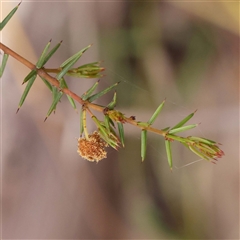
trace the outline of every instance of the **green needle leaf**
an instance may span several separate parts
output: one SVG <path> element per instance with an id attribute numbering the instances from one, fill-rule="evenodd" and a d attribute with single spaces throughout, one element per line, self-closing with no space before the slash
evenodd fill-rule
<path id="1" fill-rule="evenodd" d="M 71 98 L 68 94 L 67 97 L 70 103 L 74 109 L 75 110 L 76 110 L 76 106 L 75 102 L 72 97 Z M 68 90 L 68 86 L 64 78 L 63 78 L 60 80 L 61 84 L 61 88 L 67 88 Z"/>
<path id="2" fill-rule="evenodd" d="M 194 141 L 197 141 L 211 145 L 215 145 L 216 143 L 216 142 L 205 138 L 195 137 L 191 136 L 187 138 Z"/>
<path id="3" fill-rule="evenodd" d="M 95 66 L 97 67 L 98 66 L 100 62 L 94 62 L 90 63 L 82 65 L 76 69 L 82 69 Z"/>
<path id="4" fill-rule="evenodd" d="M 52 40 L 50 40 L 45 47 L 39 59 L 36 64 L 36 68 L 39 69 L 44 65 L 44 63 L 46 56 L 48 50 L 50 46 Z"/>
<path id="5" fill-rule="evenodd" d="M 59 90 L 55 87 L 53 87 L 53 101 L 49 109 L 46 117 L 44 121 L 48 120 L 47 119 L 54 110 L 56 110 L 56 107 L 61 98 L 63 94 L 61 91 L 57 91 Z"/>
<path id="6" fill-rule="evenodd" d="M 153 124 L 153 123 L 156 119 L 157 117 L 160 113 L 164 105 L 166 100 L 164 100 L 159 106 L 154 113 L 148 122 L 150 125 Z"/>
<path id="7" fill-rule="evenodd" d="M 98 85 L 100 80 L 99 80 L 89 89 L 81 96 L 83 100 L 87 100 L 90 95 L 94 92 Z"/>
<path id="8" fill-rule="evenodd" d="M 68 62 L 57 75 L 56 77 L 58 80 L 62 78 L 74 64 L 78 61 L 82 54 L 82 51 L 80 51 L 75 57 L 75 58 Z"/>
<path id="9" fill-rule="evenodd" d="M 172 129 L 168 132 L 171 134 L 175 134 L 176 133 L 181 132 L 194 128 L 200 124 L 191 124 L 193 125 L 189 125 L 177 128 Z"/>
<path id="10" fill-rule="evenodd" d="M 106 129 L 102 126 L 100 122 L 97 118 L 96 116 L 92 116 L 93 121 L 94 121 L 99 129 L 106 138 L 108 138 L 108 134 Z"/>
<path id="11" fill-rule="evenodd" d="M 102 96 L 113 89 L 115 87 L 120 83 L 118 82 L 109 87 L 98 93 L 93 95 L 87 99 L 89 102 L 92 102 L 98 98 Z"/>
<path id="12" fill-rule="evenodd" d="M 204 152 L 208 152 L 214 155 L 215 153 L 216 155 L 216 150 L 211 147 L 213 146 L 210 147 L 207 145 L 203 143 L 202 143 L 198 145 L 198 149 L 202 150 Z"/>
<path id="13" fill-rule="evenodd" d="M 190 114 L 185 118 L 173 127 L 171 128 L 173 129 L 181 127 L 193 117 L 196 111 L 194 111 L 194 112 Z"/>
<path id="14" fill-rule="evenodd" d="M 109 122 L 114 129 L 115 127 L 114 121 L 110 118 L 109 118 Z M 106 116 L 110 117 L 108 115 Z"/>
<path id="15" fill-rule="evenodd" d="M 196 150 L 193 146 L 188 146 L 190 150 L 202 159 L 206 159 L 205 160 L 209 161 L 209 158 L 205 155 Z"/>
<path id="16" fill-rule="evenodd" d="M 8 14 L 0 24 L 0 31 L 4 28 L 7 23 L 12 17 L 17 10 L 19 6 L 21 3 L 21 2 Z"/>
<path id="17" fill-rule="evenodd" d="M 110 132 L 110 119 L 108 115 L 105 115 L 104 118 L 104 122 L 106 127 L 109 132 Z"/>
<path id="18" fill-rule="evenodd" d="M 99 132 L 101 136 L 101 138 L 113 148 L 116 150 L 118 150 L 119 144 L 119 142 L 117 138 L 113 135 L 112 134 L 112 139 L 108 137 L 105 136 L 101 129 L 99 129 Z"/>
<path id="19" fill-rule="evenodd" d="M 112 147 L 117 150 L 117 149 L 119 146 L 119 141 L 117 137 L 116 136 L 114 130 L 113 132 L 109 132 L 103 122 L 103 124 L 95 117 L 97 116 L 92 116 L 93 121 L 95 122 L 98 128 L 99 132 L 101 136 L 104 140 L 106 142 Z"/>
<path id="20" fill-rule="evenodd" d="M 117 122 L 118 125 L 119 135 L 121 142 L 121 143 L 124 148 L 124 128 L 122 123 L 121 122 Z"/>
<path id="21" fill-rule="evenodd" d="M 143 162 L 146 156 L 147 140 L 147 130 L 142 130 L 141 133 L 141 154 L 142 162 Z"/>
<path id="22" fill-rule="evenodd" d="M 5 53 L 4 53 L 2 61 L 2 64 L 0 68 L 0 77 L 2 77 L 4 71 L 8 58 L 9 55 Z"/>
<path id="23" fill-rule="evenodd" d="M 72 97 L 71 98 L 68 94 L 67 97 L 70 103 L 74 110 L 76 110 L 76 106 L 75 102 Z"/>
<path id="24" fill-rule="evenodd" d="M 25 78 L 26 79 L 24 79 L 22 84 L 24 84 L 25 83 L 35 75 L 37 74 L 37 71 L 36 70 L 32 70 Z"/>
<path id="25" fill-rule="evenodd" d="M 178 141 L 182 143 L 185 143 L 186 141 L 186 139 L 182 137 L 174 135 L 168 134 L 165 136 L 170 139 Z"/>
<path id="26" fill-rule="evenodd" d="M 117 97 L 116 99 L 117 95 L 115 90 L 114 95 L 112 100 L 107 106 L 107 108 L 111 110 L 114 109 L 115 105 L 116 107 L 116 103 Z"/>
<path id="27" fill-rule="evenodd" d="M 26 86 L 24 91 L 20 100 L 19 105 L 17 112 L 18 112 L 20 108 L 23 104 L 29 92 L 29 91 L 33 84 L 37 76 L 37 74 L 33 75 L 29 80 L 27 86 Z"/>
<path id="28" fill-rule="evenodd" d="M 172 170 L 172 155 L 171 146 L 171 142 L 169 140 L 165 140 L 166 154 L 167 152 L 168 163 L 171 170 Z"/>
<path id="29" fill-rule="evenodd" d="M 79 73 L 75 74 L 71 74 L 70 72 L 70 75 L 68 70 L 67 75 L 69 75 L 80 78 L 88 78 L 86 79 L 93 78 L 99 78 L 103 77 L 103 74 L 94 74 L 90 75 L 89 73 L 87 74 L 81 74 Z"/>
<path id="30" fill-rule="evenodd" d="M 50 51 L 49 52 L 45 57 L 43 62 L 42 65 L 43 67 L 47 62 L 58 49 L 60 46 L 62 42 L 62 41 L 59 43 Z"/>
<path id="31" fill-rule="evenodd" d="M 75 61 L 75 59 L 76 59 L 80 58 L 85 51 L 93 45 L 88 45 L 88 46 L 78 52 L 69 58 L 60 65 L 61 68 L 63 68 L 67 66 L 70 62 Z"/>
<path id="32" fill-rule="evenodd" d="M 63 63 L 62 63 L 60 67 L 63 69 L 58 73 L 56 77 L 58 80 L 62 78 L 70 69 L 79 59 L 86 50 L 92 46 L 90 45 L 85 48 L 81 50 L 69 58 Z"/>

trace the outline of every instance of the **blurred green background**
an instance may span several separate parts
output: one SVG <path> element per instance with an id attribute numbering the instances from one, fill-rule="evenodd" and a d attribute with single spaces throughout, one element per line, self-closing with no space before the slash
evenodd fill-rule
<path id="1" fill-rule="evenodd" d="M 52 38 L 53 45 L 62 40 L 62 45 L 46 67 L 57 67 L 67 58 L 89 44 L 94 43 L 80 60 L 80 64 L 102 60 L 106 76 L 101 80 L 99 90 L 115 82 L 122 81 L 117 90 L 118 98 L 117 108 L 128 116 L 136 116 L 138 120 L 147 121 L 160 102 L 166 97 L 167 101 L 161 115 L 153 126 L 162 128 L 173 125 L 193 111 L 199 109 L 191 122 L 202 124 L 187 134 L 209 138 L 221 143 L 226 156 L 216 165 L 200 160 L 193 154 L 178 144 L 173 144 L 173 156 L 174 166 L 172 174 L 168 167 L 163 138 L 149 133 L 147 156 L 145 162 L 141 163 L 140 152 L 140 130 L 126 125 L 126 147 L 117 152 L 109 149 L 108 158 L 97 164 L 88 162 L 77 155 L 77 139 L 79 135 L 79 117 L 72 109 L 67 100 L 63 99 L 56 112 L 44 123 L 44 119 L 51 102 L 51 95 L 41 81 L 36 82 L 25 103 L 16 116 L 15 112 L 23 90 L 22 81 L 29 70 L 11 58 L 1 82 L 2 94 L 1 102 L 2 114 L 2 238 L 7 239 L 178 239 L 239 239 L 239 2 L 191 2 L 103 1 L 27 2 L 23 0 L 19 9 L 2 33 L 2 42 L 15 51 L 34 63 L 37 59 L 46 43 Z M 69 87 L 80 95 L 97 80 L 91 79 L 74 79 L 68 78 Z M 3 18 L 17 3 L 1 2 Z M 113 95 L 109 94 L 98 102 L 106 105 Z M 93 131 L 94 126 L 89 119 L 88 126 Z"/>

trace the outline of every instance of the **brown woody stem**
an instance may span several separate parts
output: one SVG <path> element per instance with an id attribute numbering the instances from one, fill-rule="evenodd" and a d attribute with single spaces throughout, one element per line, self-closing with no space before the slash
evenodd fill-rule
<path id="1" fill-rule="evenodd" d="M 23 57 L 18 54 L 0 42 L 0 49 L 5 53 L 16 59 L 16 60 L 20 62 L 27 67 L 32 70 L 36 69 L 36 66 Z M 95 104 L 85 101 L 79 96 L 70 90 L 66 88 L 62 88 L 61 91 L 71 97 L 82 105 L 84 105 L 89 108 L 91 108 L 102 113 L 105 108 Z M 37 69 L 37 71 L 38 75 L 44 78 L 52 85 L 58 88 L 60 88 L 60 86 L 59 81 L 55 78 L 48 74 L 44 68 L 40 68 L 42 69 Z M 166 135 L 166 132 L 149 126 L 144 128 L 148 131 L 164 136 Z M 133 120 L 130 116 L 130 118 L 125 117 L 126 122 L 139 128 L 143 128 L 142 127 L 138 125 L 137 121 Z M 47 69 L 48 72 L 53 69 Z"/>

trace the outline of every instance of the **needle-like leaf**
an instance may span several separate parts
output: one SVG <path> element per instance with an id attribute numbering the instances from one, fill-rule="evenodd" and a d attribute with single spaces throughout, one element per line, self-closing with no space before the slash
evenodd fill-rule
<path id="1" fill-rule="evenodd" d="M 91 62 L 93 63 L 89 63 L 82 65 L 76 69 L 84 69 L 90 67 L 96 66 L 96 67 L 101 63 L 99 62 Z"/>
<path id="2" fill-rule="evenodd" d="M 194 153 L 199 156 L 199 157 L 208 161 L 210 160 L 207 156 L 203 154 L 196 150 L 198 149 L 194 148 L 194 146 L 189 146 L 189 149 Z"/>
<path id="3" fill-rule="evenodd" d="M 71 61 L 67 63 L 69 64 L 66 64 L 58 74 L 57 73 L 56 79 L 60 80 L 68 71 L 74 64 L 78 61 L 82 54 L 80 53 Z"/>
<path id="4" fill-rule="evenodd" d="M 36 70 L 32 70 L 25 78 L 26 79 L 24 79 L 22 84 L 24 84 L 25 83 L 35 75 L 37 74 L 37 71 Z"/>
<path id="5" fill-rule="evenodd" d="M 49 51 L 48 55 L 47 53 L 42 64 L 43 67 L 47 62 L 58 49 L 60 46 L 62 42 L 62 41 L 56 45 L 53 49 Z"/>
<path id="6" fill-rule="evenodd" d="M 45 47 L 41 55 L 36 64 L 36 68 L 38 69 L 42 68 L 45 62 L 45 59 L 49 48 L 52 40 L 50 40 Z"/>
<path id="7" fill-rule="evenodd" d="M 47 119 L 54 110 L 56 110 L 56 107 L 61 98 L 63 94 L 61 91 L 57 91 L 59 90 L 55 87 L 53 87 L 53 101 L 49 109 L 46 117 L 44 121 L 48 120 Z"/>
<path id="8" fill-rule="evenodd" d="M 116 107 L 117 95 L 115 90 L 114 95 L 112 100 L 107 106 L 107 108 L 111 110 L 114 109 L 115 105 Z"/>
<path id="9" fill-rule="evenodd" d="M 190 114 L 186 117 L 173 127 L 170 129 L 173 129 L 181 127 L 193 117 L 196 111 L 194 111 L 194 112 Z"/>
<path id="10" fill-rule="evenodd" d="M 185 126 L 172 129 L 168 132 L 171 134 L 173 134 L 181 132 L 194 128 L 200 124 L 191 124 L 193 125 L 189 125 Z"/>
<path id="11" fill-rule="evenodd" d="M 196 137 L 191 136 L 187 138 L 194 141 L 197 141 L 211 145 L 215 145 L 216 143 L 216 142 L 205 138 L 197 137 Z"/>
<path id="12" fill-rule="evenodd" d="M 1 66 L 0 67 L 0 77 L 2 77 L 4 71 L 8 58 L 9 55 L 5 53 L 4 53 Z"/>
<path id="13" fill-rule="evenodd" d="M 75 59 L 76 59 L 82 56 L 82 55 L 86 50 L 92 46 L 93 45 L 88 45 L 88 46 L 78 52 L 69 58 L 60 65 L 61 68 L 65 68 L 70 62 L 75 61 Z"/>
<path id="14" fill-rule="evenodd" d="M 17 112 L 18 112 L 20 108 L 23 104 L 29 92 L 29 91 L 31 88 L 37 76 L 37 74 L 33 75 L 29 80 L 27 86 L 26 86 L 24 91 L 20 100 L 19 105 Z"/>
<path id="15" fill-rule="evenodd" d="M 109 132 L 110 132 L 110 119 L 108 115 L 105 115 L 104 118 L 104 122 L 106 127 Z"/>
<path id="16" fill-rule="evenodd" d="M 120 83 L 118 82 L 116 83 L 100 92 L 95 94 L 88 98 L 88 101 L 91 102 L 92 102 L 98 98 L 102 96 L 113 89 L 115 87 Z"/>
<path id="17" fill-rule="evenodd" d="M 87 100 L 90 95 L 94 92 L 98 85 L 100 80 L 98 80 L 98 81 L 94 83 L 92 87 L 90 88 L 81 96 L 83 100 Z"/>
<path id="18" fill-rule="evenodd" d="M 97 118 L 96 116 L 92 116 L 93 121 L 94 121 L 99 129 L 106 138 L 108 138 L 108 133 L 106 129 L 105 127 L 104 129 L 104 125 L 103 127 L 100 122 Z"/>
<path id="19" fill-rule="evenodd" d="M 164 100 L 159 106 L 154 113 L 148 122 L 150 125 L 153 124 L 157 117 L 160 113 L 164 105 L 166 100 Z"/>
<path id="20" fill-rule="evenodd" d="M 74 109 L 75 110 L 76 110 L 76 106 L 75 102 L 72 97 L 71 98 L 68 94 L 67 97 L 70 103 Z M 68 86 L 64 78 L 63 78 L 59 81 L 61 81 L 61 88 L 64 88 L 68 89 Z"/>
<path id="21" fill-rule="evenodd" d="M 165 140 L 166 154 L 167 152 L 168 163 L 171 170 L 172 170 L 172 155 L 171 146 L 171 142 L 169 140 Z"/>
<path id="22" fill-rule="evenodd" d="M 124 128 L 122 123 L 121 122 L 117 122 L 118 126 L 120 140 L 123 147 L 124 147 Z"/>
<path id="23" fill-rule="evenodd" d="M 141 154 L 142 162 L 143 162 L 146 156 L 147 142 L 147 130 L 144 130 L 144 128 L 141 132 Z"/>
<path id="24" fill-rule="evenodd" d="M 21 1 L 16 7 L 12 9 L 12 10 L 4 19 L 0 24 L 0 32 L 2 30 L 14 14 L 17 10 L 19 6 L 21 3 Z"/>

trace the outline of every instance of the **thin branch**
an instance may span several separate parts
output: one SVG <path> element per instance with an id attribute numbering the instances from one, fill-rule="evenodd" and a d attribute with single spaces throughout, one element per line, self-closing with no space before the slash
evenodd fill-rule
<path id="1" fill-rule="evenodd" d="M 40 76 L 44 78 L 52 85 L 60 89 L 60 85 L 58 80 L 47 73 L 44 69 L 45 68 L 37 69 L 36 68 L 36 66 L 32 63 L 9 48 L 0 42 L 0 47 L 4 52 L 4 53 L 8 54 L 17 60 L 30 69 L 33 70 L 36 69 L 38 74 Z M 64 88 L 60 90 L 67 95 L 71 97 L 82 105 L 84 105 L 97 111 L 102 112 L 104 111 L 104 107 L 85 101 L 79 96 L 70 90 L 66 88 Z M 149 126 L 145 126 L 144 129 L 151 132 L 164 136 L 166 135 L 166 131 L 163 131 Z M 143 128 L 143 126 L 139 126 L 138 122 L 134 120 L 131 118 L 125 117 L 125 121 L 130 124 L 139 128 Z"/>

